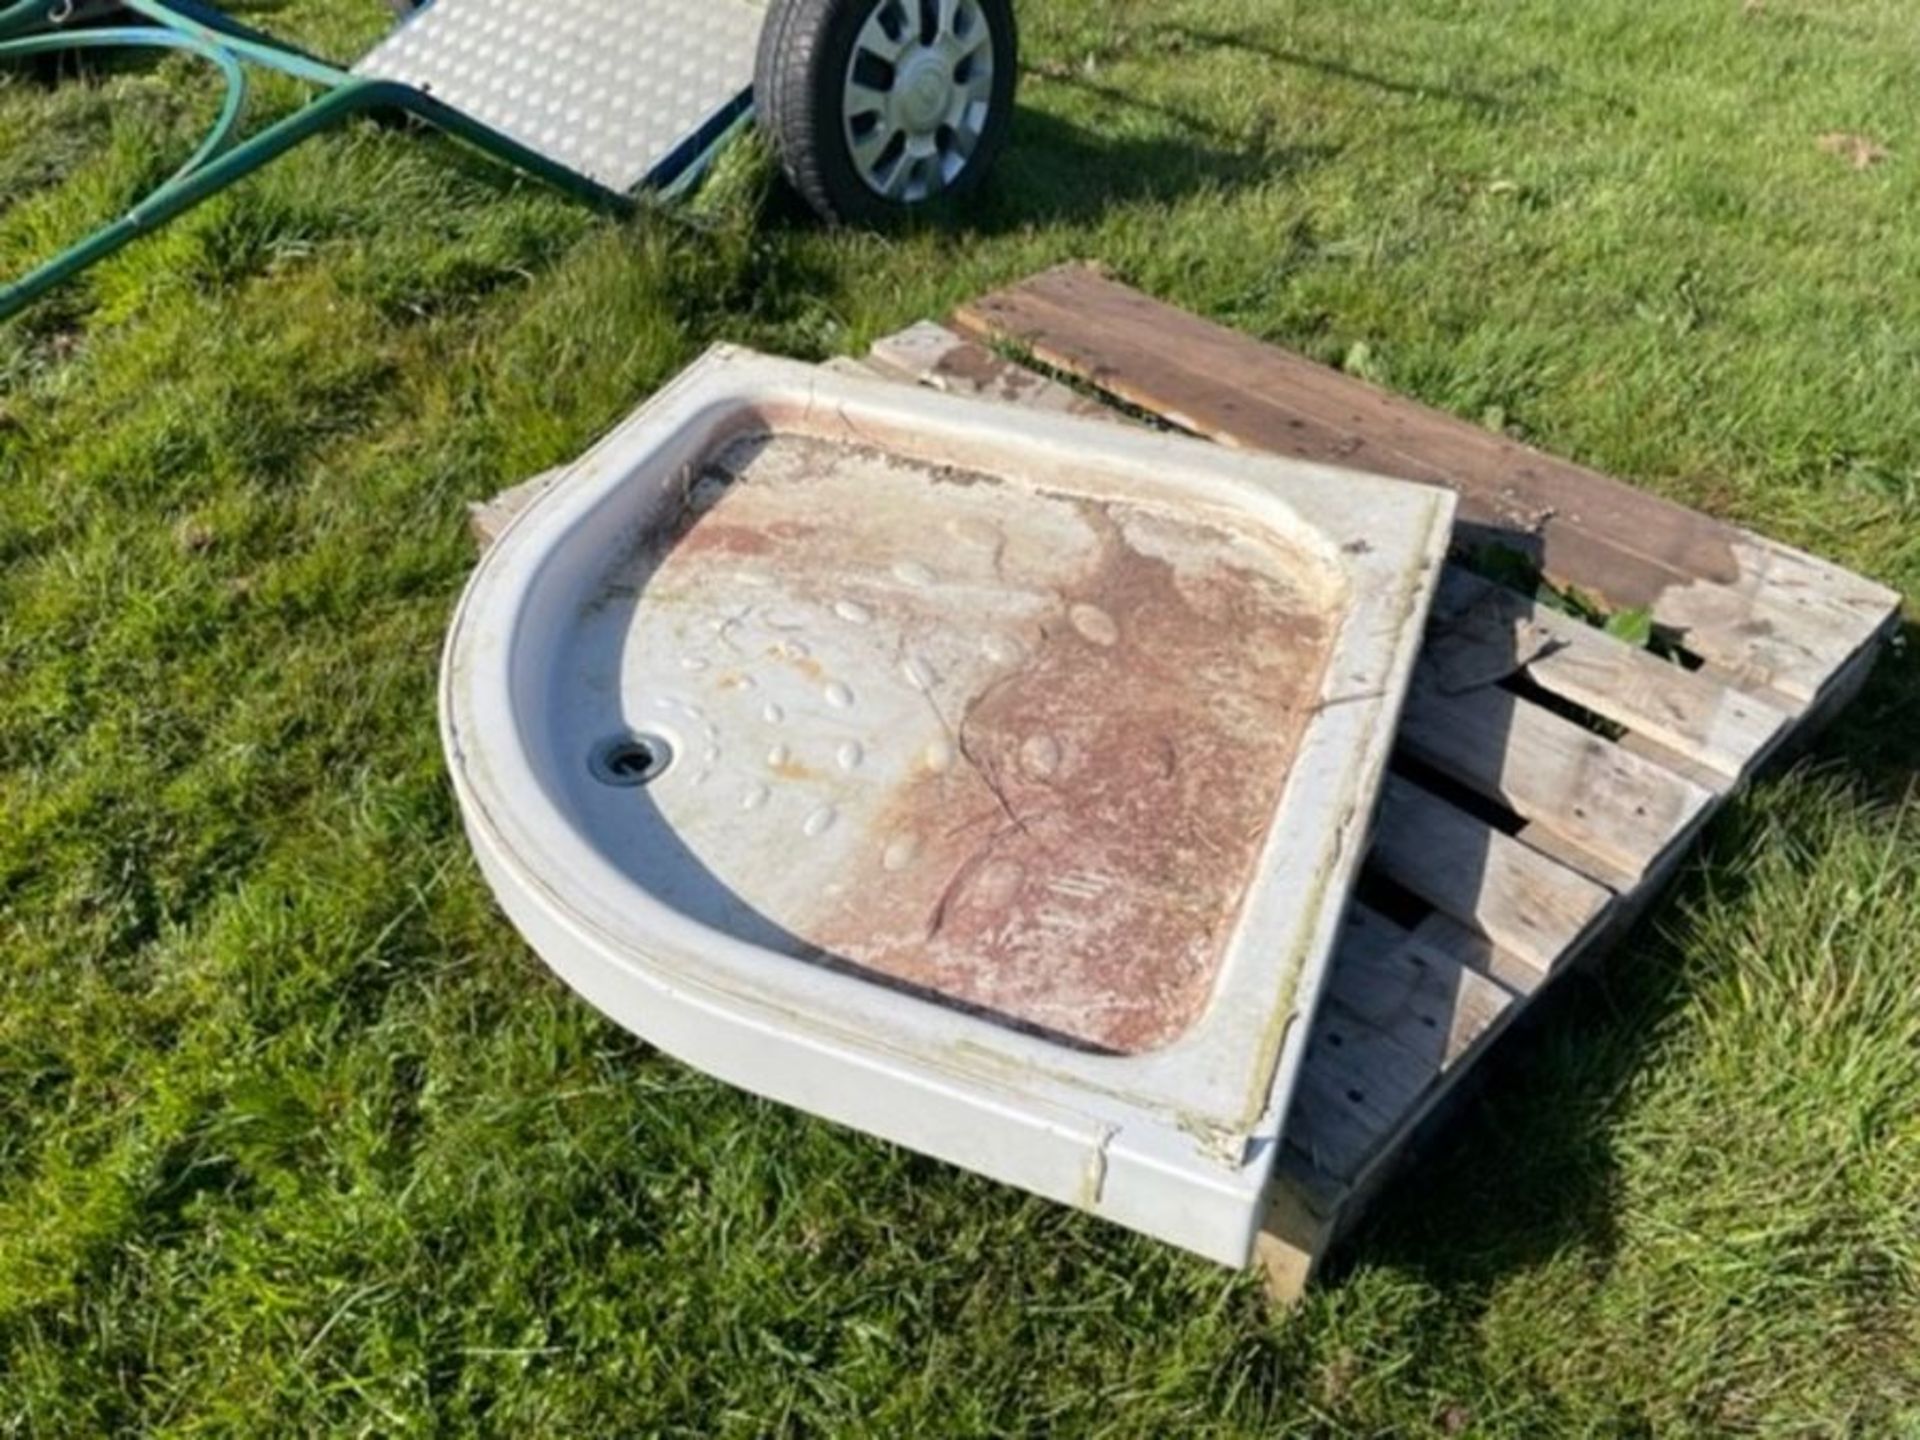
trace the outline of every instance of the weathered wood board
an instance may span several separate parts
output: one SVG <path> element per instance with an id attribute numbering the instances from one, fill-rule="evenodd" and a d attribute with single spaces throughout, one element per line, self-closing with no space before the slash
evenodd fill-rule
<path id="1" fill-rule="evenodd" d="M 1750 688 L 1770 689 L 1804 703 L 1831 680 L 1836 653 L 1852 654 L 1883 630 L 1893 601 L 1886 588 L 1832 565 L 1396 395 L 1144 296 L 1084 266 L 1065 266 L 962 306 L 955 319 L 963 330 L 1021 345 L 1038 360 L 1193 432 L 1227 443 L 1447 485 L 1460 495 L 1463 538 L 1509 545 L 1536 558 L 1547 575 L 1623 608 L 1645 606 L 1693 652 Z"/>

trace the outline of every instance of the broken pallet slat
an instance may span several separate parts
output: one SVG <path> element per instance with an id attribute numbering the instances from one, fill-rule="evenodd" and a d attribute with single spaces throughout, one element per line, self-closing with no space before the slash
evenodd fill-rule
<path id="1" fill-rule="evenodd" d="M 1841 620 L 1859 602 L 1876 611 L 1884 593 L 1881 588 L 1817 559 L 1725 525 L 1686 507 L 1491 432 L 1145 296 L 1084 266 L 1068 264 L 962 307 L 959 315 L 1025 344 L 1021 317 L 1030 310 L 1049 342 L 1063 333 L 1046 318 L 1069 315 L 1070 334 L 1092 361 L 1074 365 L 1098 386 L 1114 382 L 1122 372 L 1099 363 L 1097 344 L 1156 340 L 1169 363 L 1213 368 L 1204 403 L 1181 415 L 1207 415 L 1210 428 L 1235 407 L 1221 403 L 1231 389 L 1259 391 L 1273 381 L 1272 396 L 1338 433 L 1329 446 L 1336 456 L 1371 451 L 1442 477 L 1460 475 L 1460 489 L 1490 513 L 1510 520 L 1580 528 L 1670 571 L 1683 582 L 1705 579 L 1743 591 L 1806 589 L 1788 598 Z M 1759 570 L 1741 575 L 1728 550 L 1744 542 L 1770 557 Z M 1128 387 L 1149 393 L 1155 383 L 1132 366 L 1124 374 Z M 1144 407 L 1174 417 L 1157 403 Z"/>
<path id="2" fill-rule="evenodd" d="M 1788 724 L 1789 714 L 1716 678 L 1686 668 L 1456 566 L 1448 566 L 1436 595 L 1423 663 L 1444 688 L 1460 689 L 1522 673 L 1544 690 L 1689 759 L 1730 783 L 1770 748 Z"/>
<path id="3" fill-rule="evenodd" d="M 877 372 L 927 385 L 934 389 L 992 399 L 1039 409 L 1115 421 L 1122 419 L 1109 405 L 1026 368 L 1009 363 L 933 322 L 922 322 L 874 343 L 864 362 Z"/>
<path id="4" fill-rule="evenodd" d="M 1025 347 L 1042 362 L 1199 434 L 1228 443 L 1446 485 L 1459 493 L 1465 531 L 1534 554 L 1548 575 L 1623 607 L 1647 606 L 1658 623 L 1683 633 L 1689 647 L 1736 678 L 1810 701 L 1847 657 L 1882 635 L 1896 601 L 1891 592 L 1844 570 L 1342 374 L 1152 299 L 1080 266 L 1064 266 L 963 306 L 955 317 L 963 329 Z"/>

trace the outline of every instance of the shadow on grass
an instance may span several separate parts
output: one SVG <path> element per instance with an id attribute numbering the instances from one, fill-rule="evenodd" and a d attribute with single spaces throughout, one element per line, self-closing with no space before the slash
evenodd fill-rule
<path id="1" fill-rule="evenodd" d="M 1835 717 L 1833 723 L 1814 740 L 1809 753 L 1854 772 L 1871 795 L 1894 804 L 1920 793 L 1920 728 L 1913 720 L 1920 712 L 1920 623 L 1904 618 L 1887 653 L 1882 656 L 1858 699 Z"/>
<path id="2" fill-rule="evenodd" d="M 1429 84 L 1354 65 L 1342 59 L 1316 55 L 1273 43 L 1252 32 L 1217 30 L 1170 22 L 1153 28 L 1159 42 L 1188 48 L 1238 51 L 1275 65 L 1307 70 L 1331 78 L 1351 82 L 1383 93 L 1418 99 L 1445 99 L 1488 114 L 1510 110 L 1514 102 L 1495 93 L 1446 84 Z M 1523 77 L 1519 83 L 1537 83 L 1541 76 Z"/>
<path id="3" fill-rule="evenodd" d="M 891 234 L 949 233 L 959 243 L 1052 226 L 1091 226 L 1113 212 L 1144 203 L 1171 204 L 1199 194 L 1228 192 L 1296 177 L 1332 160 L 1339 152 L 1333 145 L 1276 146 L 1225 132 L 1155 104 L 1123 96 L 1124 104 L 1172 116 L 1190 134 L 1116 137 L 1025 105 L 1017 110 L 1009 143 L 983 189 L 956 206 L 939 204 L 887 231 Z M 757 203 L 755 223 L 772 229 L 817 228 L 821 223 L 789 186 L 772 183 Z"/>
<path id="4" fill-rule="evenodd" d="M 966 228 L 988 235 L 1029 226 L 1092 223 L 1114 209 L 1145 202 L 1169 203 L 1203 192 L 1233 190 L 1293 178 L 1333 159 L 1338 149 L 1327 145 L 1271 145 L 1228 134 L 1151 102 L 1125 98 L 1122 103 L 1169 116 L 1187 133 L 1178 136 L 1112 137 L 1035 109 L 1022 109 L 1016 120 L 1011 142 L 977 212 L 965 218 Z"/>
<path id="5" fill-rule="evenodd" d="M 1690 917 L 1710 892 L 1722 907 L 1737 902 L 1751 884 L 1744 867 L 1729 863 L 1751 844 L 1756 817 L 1737 797 L 1717 816 L 1700 848 L 1650 910 L 1589 969 L 1565 977 L 1538 999 L 1420 1134 L 1372 1213 L 1337 1251 L 1333 1274 L 1361 1259 L 1405 1270 L 1473 1302 L 1489 1298 L 1502 1279 L 1576 1249 L 1609 1258 L 1617 1248 L 1618 1165 L 1613 1139 L 1625 1100 L 1668 1028 L 1666 1023 L 1711 975 L 1712 957 L 1701 953 Z M 1920 699 L 1920 626 L 1906 621 L 1855 701 L 1801 746 L 1773 759 L 1765 775 L 1802 760 L 1844 778 L 1866 802 L 1898 803 L 1920 793 L 1920 732 L 1910 722 Z"/>
<path id="6" fill-rule="evenodd" d="M 1684 1004 L 1693 983 L 1673 945 L 1654 936 L 1651 919 L 1644 919 L 1612 949 L 1604 972 L 1566 976 L 1535 1002 L 1421 1133 L 1378 1206 L 1337 1254 L 1334 1272 L 1361 1259 L 1414 1273 L 1435 1286 L 1472 1300 L 1488 1298 L 1503 1278 L 1575 1249 L 1609 1257 L 1617 1248 L 1618 1169 L 1611 1138 L 1624 1095 L 1644 1066 L 1663 1019 Z M 1655 907 L 1655 913 L 1705 882 L 1696 871 Z M 1727 853 L 1723 819 L 1704 853 L 1705 864 Z"/>
<path id="7" fill-rule="evenodd" d="M 983 189 L 954 208 L 936 205 L 902 227 L 900 232 L 951 231 L 958 239 L 989 238 L 1029 228 L 1094 224 L 1111 212 L 1142 203 L 1172 203 L 1200 193 L 1236 190 L 1297 176 L 1331 160 L 1339 151 L 1328 145 L 1279 146 L 1259 143 L 1149 102 L 1123 97 L 1125 104 L 1169 116 L 1190 133 L 1178 136 L 1115 137 L 1025 105 L 1017 110 L 1009 143 Z M 805 227 L 820 223 L 786 185 L 775 185 L 766 196 L 759 219 L 770 226 Z"/>

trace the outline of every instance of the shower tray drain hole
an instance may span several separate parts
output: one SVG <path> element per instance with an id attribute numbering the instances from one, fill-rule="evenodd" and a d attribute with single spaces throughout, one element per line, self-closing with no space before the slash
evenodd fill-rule
<path id="1" fill-rule="evenodd" d="M 608 785 L 627 787 L 646 785 L 665 771 L 673 763 L 674 747 L 664 736 L 651 733 L 630 733 L 607 738 L 595 747 L 589 759 L 589 766 L 596 779 Z"/>

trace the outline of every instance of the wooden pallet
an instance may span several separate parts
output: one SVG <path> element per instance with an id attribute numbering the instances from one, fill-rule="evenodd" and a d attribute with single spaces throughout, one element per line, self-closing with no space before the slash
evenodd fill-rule
<path id="1" fill-rule="evenodd" d="M 1444 574 L 1361 886 L 1311 1036 L 1258 1257 L 1275 1297 L 1294 1298 L 1405 1154 L 1410 1140 L 1546 983 L 1605 948 L 1657 895 L 1715 809 L 1767 759 L 1852 697 L 1897 620 L 1898 595 L 1857 575 L 1157 302 L 1083 267 L 1063 267 L 961 307 L 953 330 L 923 324 L 877 343 L 862 366 L 897 379 L 1024 404 L 1122 419 L 1091 390 L 1171 426 L 1225 443 L 1447 485 L 1460 496 L 1460 550 L 1496 545 L 1527 555 L 1548 579 L 1618 609 L 1646 608 L 1679 655 L 1665 658 L 1455 565 Z M 994 353 L 981 340 L 1012 348 L 1083 385 L 1078 390 Z"/>
<path id="2" fill-rule="evenodd" d="M 962 307 L 951 329 L 925 323 L 878 342 L 866 358 L 829 363 L 937 388 L 1130 423 L 1155 420 L 1217 441 L 1446 485 L 1459 493 L 1461 549 L 1496 544 L 1528 555 L 1549 579 L 1619 609 L 1646 608 L 1680 654 L 1666 659 L 1455 565 L 1444 576 L 1359 889 L 1310 1039 L 1257 1258 L 1276 1297 L 1295 1297 L 1475 1062 L 1551 980 L 1605 948 L 1655 897 L 1715 808 L 1787 741 L 1803 735 L 1856 692 L 1897 618 L 1898 596 L 1849 572 L 1167 306 L 1081 267 L 1062 267 Z M 482 544 L 542 485 L 543 476 L 473 510 Z M 1009 346 L 1083 385 L 1079 390 L 997 354 L 980 341 Z"/>

